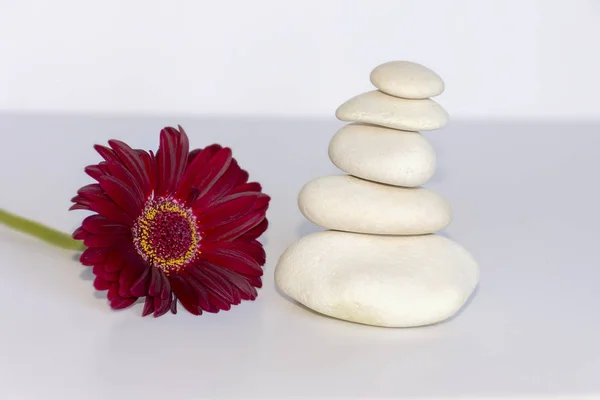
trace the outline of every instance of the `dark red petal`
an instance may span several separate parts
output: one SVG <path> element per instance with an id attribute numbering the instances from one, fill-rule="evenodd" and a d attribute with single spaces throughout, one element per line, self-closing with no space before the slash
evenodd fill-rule
<path id="1" fill-rule="evenodd" d="M 124 309 L 134 304 L 137 299 L 138 298 L 132 297 L 120 297 L 111 301 L 110 305 L 112 309 L 117 310 Z"/>
<path id="2" fill-rule="evenodd" d="M 261 276 L 263 273 L 262 269 L 256 260 L 248 254 L 242 251 L 236 246 L 231 243 L 228 247 L 227 243 L 221 243 L 202 250 L 201 257 L 222 268 L 234 271 L 246 275 L 257 276 Z"/>
<path id="3" fill-rule="evenodd" d="M 111 149 L 101 145 L 95 145 L 94 148 L 100 155 L 103 158 L 107 161 L 112 160 L 118 160 L 118 157 L 115 152 Z"/>
<path id="4" fill-rule="evenodd" d="M 266 210 L 267 209 L 271 199 L 270 196 L 262 194 L 264 195 L 260 196 L 259 197 L 255 205 L 255 210 Z"/>
<path id="5" fill-rule="evenodd" d="M 93 267 L 93 272 L 96 276 L 101 278 L 109 282 L 112 282 L 118 280 L 119 278 L 120 271 L 114 272 L 109 272 L 105 270 L 102 264 L 98 264 Z"/>
<path id="6" fill-rule="evenodd" d="M 79 227 L 73 232 L 72 237 L 76 240 L 83 240 L 89 234 L 83 227 Z"/>
<path id="7" fill-rule="evenodd" d="M 254 207 L 257 201 L 258 197 L 257 195 L 251 195 L 249 196 L 243 196 L 227 202 L 217 205 L 206 210 L 205 213 L 197 213 L 196 209 L 193 210 L 197 214 L 198 220 L 198 225 L 201 230 L 210 230 L 222 225 L 236 221 L 249 213 Z"/>
<path id="8" fill-rule="evenodd" d="M 212 187 L 201 197 L 194 203 L 194 208 L 198 209 L 202 209 L 209 206 L 229 193 L 235 186 L 241 172 L 236 160 L 232 159 L 230 166 Z M 200 196 L 200 191 L 197 195 Z"/>
<path id="9" fill-rule="evenodd" d="M 102 235 L 126 235 L 131 233 L 131 228 L 127 226 L 117 223 L 107 218 L 100 215 L 92 215 L 85 218 L 82 223 L 82 228 L 91 233 Z"/>
<path id="10" fill-rule="evenodd" d="M 233 222 L 220 226 L 213 230 L 207 233 L 206 240 L 215 241 L 223 240 L 224 241 L 233 240 L 237 238 L 257 226 L 265 219 L 265 215 L 264 210 L 260 212 L 253 212 Z"/>
<path id="11" fill-rule="evenodd" d="M 115 235 L 104 235 L 90 234 L 85 237 L 84 241 L 84 245 L 88 247 L 109 247 L 127 240 L 127 236 Z"/>
<path id="12" fill-rule="evenodd" d="M 218 283 L 222 288 L 227 290 L 227 294 L 232 297 L 223 297 L 220 293 L 216 293 L 225 301 L 234 305 L 239 304 L 241 300 L 241 296 L 237 288 L 231 281 L 217 271 L 211 266 L 203 269 L 202 271 L 214 281 Z"/>
<path id="13" fill-rule="evenodd" d="M 139 276 L 135 282 L 131 285 L 130 290 L 131 294 L 138 297 L 142 297 L 148 294 L 149 280 L 152 267 L 146 265 L 146 267 Z"/>
<path id="14" fill-rule="evenodd" d="M 97 276 L 94 280 L 93 284 L 95 289 L 101 291 L 107 290 L 111 287 L 112 283 L 102 278 Z"/>
<path id="15" fill-rule="evenodd" d="M 140 156 L 140 150 L 135 150 L 123 142 L 118 140 L 110 140 L 108 143 L 117 155 L 124 166 L 134 177 L 136 181 L 138 181 L 143 191 L 145 197 L 150 196 L 152 189 L 150 182 L 149 172 L 146 167 L 146 165 Z"/>
<path id="16" fill-rule="evenodd" d="M 160 293 L 160 276 L 159 272 L 156 268 L 152 267 L 151 266 L 150 271 L 149 283 L 148 294 L 151 296 L 158 296 Z"/>
<path id="17" fill-rule="evenodd" d="M 125 258 L 122 248 L 112 248 L 109 249 L 107 256 L 105 260 L 102 264 L 105 270 L 111 272 L 116 271 L 120 271 L 123 267 L 125 263 Z"/>
<path id="18" fill-rule="evenodd" d="M 80 257 L 80 261 L 83 265 L 92 266 L 96 264 L 104 262 L 106 260 L 108 253 L 108 248 L 88 248 L 82 253 Z"/>
<path id="19" fill-rule="evenodd" d="M 255 240 L 247 241 L 240 240 L 236 240 L 231 242 L 215 242 L 215 244 L 218 243 L 223 247 L 235 249 L 249 255 L 251 257 L 261 266 L 265 264 L 266 260 L 266 254 L 262 244 Z"/>
<path id="20" fill-rule="evenodd" d="M 204 284 L 201 283 L 197 280 L 188 272 L 184 271 L 184 272 L 178 275 L 185 280 L 191 289 L 194 296 L 195 296 L 196 302 L 201 309 L 209 312 L 214 313 L 219 310 L 212 304 L 210 302 L 208 294 L 207 289 Z"/>
<path id="21" fill-rule="evenodd" d="M 160 297 L 163 299 L 171 298 L 172 296 L 172 290 L 171 285 L 169 280 L 165 275 L 161 286 L 161 290 Z"/>
<path id="22" fill-rule="evenodd" d="M 248 276 L 247 278 L 250 284 L 255 287 L 257 288 L 261 288 L 262 286 L 262 282 L 261 277 L 257 276 Z"/>
<path id="23" fill-rule="evenodd" d="M 121 271 L 119 278 L 119 282 L 121 289 L 120 294 L 124 296 L 132 296 L 133 294 L 131 291 L 133 284 L 145 273 L 148 268 L 144 263 L 140 262 L 136 262 L 132 260 L 126 263 Z"/>
<path id="24" fill-rule="evenodd" d="M 158 196 L 163 196 L 171 194 L 176 188 L 186 167 L 189 148 L 189 143 L 186 134 L 171 127 L 167 127 L 162 130 L 160 134 L 160 145 L 157 154 L 157 172 L 158 176 L 156 192 Z"/>
<path id="25" fill-rule="evenodd" d="M 236 187 L 230 192 L 230 196 L 236 193 L 251 192 L 262 192 L 262 187 L 259 183 L 255 182 L 251 182 L 249 183 L 242 184 Z"/>
<path id="26" fill-rule="evenodd" d="M 256 288 L 251 285 L 247 277 L 241 275 L 229 270 L 223 269 L 217 266 L 213 266 L 214 271 L 219 273 L 222 275 L 238 288 L 240 293 L 241 298 L 245 300 L 254 300 L 257 296 L 257 292 Z"/>
<path id="27" fill-rule="evenodd" d="M 104 198 L 105 194 L 99 184 L 95 183 L 93 184 L 89 184 L 84 186 L 77 191 L 78 195 L 82 196 L 88 199 L 93 200 L 97 198 Z"/>
<path id="28" fill-rule="evenodd" d="M 149 184 L 148 187 L 143 187 L 144 194 L 146 197 L 151 194 L 151 192 L 155 189 L 156 185 L 156 175 L 155 160 L 152 152 L 148 153 L 142 150 L 136 150 L 136 151 L 142 162 L 147 175 L 149 180 Z"/>
<path id="29" fill-rule="evenodd" d="M 81 203 L 76 203 L 78 204 L 75 204 L 70 207 L 69 208 L 70 211 L 75 210 L 84 210 L 91 211 L 91 208 L 87 205 L 85 205 Z"/>
<path id="30" fill-rule="evenodd" d="M 248 181 L 249 177 L 249 175 L 247 171 L 242 169 L 240 172 L 240 174 L 238 176 L 238 181 L 236 182 L 236 186 L 244 184 Z"/>
<path id="31" fill-rule="evenodd" d="M 231 306 L 231 303 L 223 299 L 217 295 L 211 292 L 208 292 L 209 301 L 217 310 L 214 312 L 217 313 L 221 310 L 226 310 L 224 311 L 230 310 Z"/>
<path id="32" fill-rule="evenodd" d="M 104 199 L 94 199 L 90 205 L 91 210 L 116 222 L 130 226 L 132 226 L 135 220 L 130 216 L 122 209 L 110 199 L 102 200 Z"/>
<path id="33" fill-rule="evenodd" d="M 146 316 L 152 314 L 154 311 L 154 301 L 153 297 L 149 296 L 148 295 L 145 299 L 145 302 L 142 314 L 142 316 Z"/>
<path id="34" fill-rule="evenodd" d="M 192 162 L 195 157 L 203 150 L 201 149 L 194 149 L 189 152 L 187 160 L 188 165 Z"/>
<path id="35" fill-rule="evenodd" d="M 187 199 L 191 192 L 193 184 L 199 175 L 201 171 L 216 152 L 222 148 L 218 145 L 213 145 L 201 150 L 197 150 L 198 154 L 192 158 L 188 158 L 189 162 L 181 178 L 175 194 L 175 198 Z"/>
<path id="36" fill-rule="evenodd" d="M 111 176 L 104 176 L 99 179 L 99 183 L 101 187 L 112 200 L 130 216 L 134 219 L 138 217 L 142 210 L 144 205 L 143 203 L 144 199 L 139 197 L 136 191 L 127 186 L 121 181 Z"/>
<path id="37" fill-rule="evenodd" d="M 194 290 L 190 285 L 188 281 L 181 275 L 177 274 L 173 274 L 169 277 L 173 290 L 173 291 L 179 301 L 187 311 L 194 315 L 201 315 L 202 311 L 198 304 L 197 297 Z"/>
<path id="38" fill-rule="evenodd" d="M 202 198 L 218 181 L 227 170 L 232 162 L 232 153 L 230 148 L 223 148 L 215 154 L 199 173 L 192 185 L 198 189 L 197 199 Z"/>
<path id="39" fill-rule="evenodd" d="M 141 199 L 142 203 L 145 200 L 144 189 L 139 181 L 124 167 L 122 163 L 118 162 L 111 161 L 107 163 L 110 174 L 120 181 L 129 189 L 134 193 L 137 198 Z"/>
<path id="40" fill-rule="evenodd" d="M 261 236 L 267 229 L 269 225 L 268 220 L 265 218 L 260 224 L 255 227 L 239 237 L 240 240 L 253 240 Z"/>
<path id="41" fill-rule="evenodd" d="M 155 309 L 154 313 L 154 317 L 159 317 L 163 315 L 169 311 L 170 310 L 172 298 L 170 296 L 167 298 L 154 297 L 154 305 Z"/>
<path id="42" fill-rule="evenodd" d="M 177 314 L 177 303 L 178 301 L 176 295 L 173 293 L 172 295 L 173 297 L 171 301 L 171 303 L 170 310 L 172 314 Z"/>
<path id="43" fill-rule="evenodd" d="M 94 179 L 98 180 L 97 179 L 105 174 L 104 170 L 98 165 L 92 165 L 85 167 L 84 172 Z"/>
<path id="44" fill-rule="evenodd" d="M 133 304 L 138 298 L 132 297 L 124 297 L 119 294 L 119 284 L 115 281 L 111 286 L 108 291 L 107 297 L 109 301 L 111 308 L 116 310 L 125 308 Z"/>
<path id="45" fill-rule="evenodd" d="M 186 271 L 209 291 L 209 299 L 211 292 L 226 302 L 231 303 L 233 300 L 231 284 L 221 278 L 223 277 L 216 278 L 214 274 L 210 273 L 209 268 L 203 268 L 193 265 L 186 268 Z"/>

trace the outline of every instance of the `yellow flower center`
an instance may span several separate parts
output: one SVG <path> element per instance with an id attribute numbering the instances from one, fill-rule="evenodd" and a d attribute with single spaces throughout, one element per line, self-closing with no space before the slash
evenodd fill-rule
<path id="1" fill-rule="evenodd" d="M 166 198 L 148 199 L 142 214 L 136 220 L 132 229 L 134 246 L 145 261 L 168 274 L 172 272 L 177 272 L 191 262 L 199 251 L 199 243 L 201 239 L 197 226 L 195 216 L 190 208 L 186 208 L 174 199 Z"/>

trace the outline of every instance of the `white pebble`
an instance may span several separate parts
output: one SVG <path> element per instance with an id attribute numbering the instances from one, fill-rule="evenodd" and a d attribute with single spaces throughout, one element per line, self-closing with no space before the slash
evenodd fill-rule
<path id="1" fill-rule="evenodd" d="M 431 99 L 415 100 L 403 99 L 388 95 L 379 91 L 371 91 L 357 96 L 347 101 L 336 110 L 336 117 L 343 121 L 362 122 L 400 130 L 415 131 L 420 131 L 440 129 L 448 123 L 449 117 L 446 111 L 437 103 Z"/>
<path id="2" fill-rule="evenodd" d="M 405 61 L 391 61 L 378 66 L 371 73 L 370 78 L 373 85 L 383 92 L 398 97 L 410 99 L 424 99 L 436 96 L 443 92 L 445 86 L 443 81 L 440 76 L 425 66 L 416 63 Z"/>
<path id="3" fill-rule="evenodd" d="M 332 162 L 340 169 L 352 175 L 373 181 L 392 185 L 408 187 L 417 187 L 427 182 L 434 175 L 436 164 L 436 156 L 433 148 L 421 134 L 417 132 L 401 131 L 364 124 L 351 124 L 343 127 L 336 133 L 329 145 L 329 156 Z"/>
<path id="4" fill-rule="evenodd" d="M 466 250 L 456 243 L 439 235 L 431 235 L 410 237 L 378 236 L 329 231 L 315 233 L 302 238 L 287 249 L 281 257 L 275 271 L 275 281 L 281 290 L 302 304 L 322 314 L 341 319 L 371 325 L 391 327 L 410 327 L 430 324 L 445 320 L 454 315 L 465 303 L 478 283 L 479 271 L 477 264 Z"/>
<path id="5" fill-rule="evenodd" d="M 299 194 L 298 202 L 300 210 L 306 218 L 314 223 L 327 228 L 341 231 L 376 234 L 407 235 L 416 235 L 433 233 L 442 230 L 450 223 L 452 215 L 450 205 L 438 194 L 423 188 L 403 188 L 371 182 L 347 175 L 336 175 L 318 178 L 306 184 Z"/>

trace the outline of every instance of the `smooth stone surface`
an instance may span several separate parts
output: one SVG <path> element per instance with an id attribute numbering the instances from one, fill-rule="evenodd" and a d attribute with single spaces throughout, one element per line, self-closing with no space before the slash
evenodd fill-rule
<path id="1" fill-rule="evenodd" d="M 450 223 L 452 217 L 451 206 L 438 194 L 423 188 L 403 188 L 371 182 L 347 175 L 336 175 L 318 178 L 306 184 L 301 190 L 298 200 L 300 211 L 312 222 L 326 228 L 342 231 L 374 234 L 415 235 L 433 233 L 443 229 Z"/>
<path id="2" fill-rule="evenodd" d="M 328 231 L 315 233 L 302 238 L 287 249 L 281 257 L 275 271 L 275 281 L 281 290 L 294 299 L 313 310 L 332 317 L 365 324 L 390 327 L 410 327 L 430 324 L 449 319 L 463 306 L 477 285 L 479 278 L 479 269 L 471 255 L 457 243 L 438 235 L 408 237 L 363 235 L 343 232 Z"/>
<path id="3" fill-rule="evenodd" d="M 436 157 L 434 149 L 420 133 L 416 132 L 403 131 L 363 124 L 350 124 L 339 129 L 332 139 L 329 145 L 329 156 L 332 162 L 340 169 L 352 175 L 369 180 L 398 186 L 411 187 L 419 186 L 427 182 L 434 174 L 436 165 Z"/>
<path id="4" fill-rule="evenodd" d="M 367 123 L 400 130 L 419 131 L 440 129 L 448 123 L 449 117 L 446 111 L 437 103 L 431 99 L 417 100 L 403 99 L 388 95 L 379 91 L 371 91 L 359 95 L 347 101 L 336 110 L 336 117 L 342 121 L 361 122 Z"/>
<path id="5" fill-rule="evenodd" d="M 424 99 L 436 96 L 442 93 L 445 87 L 444 83 L 440 76 L 433 71 L 426 67 L 417 63 L 406 61 L 391 61 L 378 66 L 371 72 L 370 79 L 373 85 L 383 92 L 398 97 L 410 99 Z"/>

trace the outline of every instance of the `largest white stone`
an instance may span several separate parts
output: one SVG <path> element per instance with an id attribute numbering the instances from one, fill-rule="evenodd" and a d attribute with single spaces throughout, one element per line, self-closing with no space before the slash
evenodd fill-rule
<path id="1" fill-rule="evenodd" d="M 434 192 L 423 188 L 404 188 L 376 183 L 346 175 L 334 175 L 318 178 L 306 184 L 302 189 L 298 198 L 299 209 L 307 219 L 314 223 L 329 229 L 351 232 L 375 234 L 410 235 L 417 235 L 433 233 L 442 230 L 450 223 L 452 216 L 451 208 L 447 201 Z"/>
<path id="2" fill-rule="evenodd" d="M 285 293 L 302 304 L 320 313 L 341 319 L 365 324 L 390 327 L 410 327 L 430 324 L 442 321 L 454 315 L 465 304 L 479 281 L 479 270 L 475 261 L 465 249 L 449 239 L 436 235 L 408 237 L 388 237 L 328 231 L 305 236 L 288 248 L 281 257 L 275 271 L 275 282 Z"/>
<path id="3" fill-rule="evenodd" d="M 394 97 L 378 91 L 371 91 L 357 96 L 347 101 L 336 110 L 336 117 L 343 121 L 351 121 L 368 123 L 399 130 L 420 131 L 440 129 L 448 123 L 449 117 L 446 111 L 437 103 L 431 99 L 413 100 Z"/>

